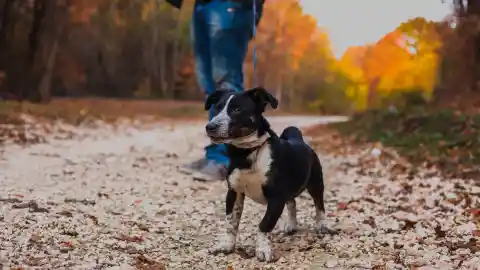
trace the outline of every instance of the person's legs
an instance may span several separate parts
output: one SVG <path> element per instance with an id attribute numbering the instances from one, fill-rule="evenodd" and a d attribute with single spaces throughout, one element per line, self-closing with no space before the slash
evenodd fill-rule
<path id="1" fill-rule="evenodd" d="M 252 9 L 237 2 L 225 0 L 214 0 L 205 8 L 205 18 L 209 26 L 210 52 L 212 63 L 212 73 L 216 88 L 231 89 L 237 91 L 243 91 L 243 63 L 248 50 L 248 44 L 251 36 L 253 25 L 253 14 Z M 207 159 L 214 160 L 218 163 L 228 166 L 228 159 L 225 154 L 226 149 L 224 145 L 207 146 Z M 210 110 L 210 118 L 214 115 L 213 110 Z"/>
<path id="2" fill-rule="evenodd" d="M 193 42 L 193 46 L 195 61 L 195 73 L 197 78 L 197 82 L 200 88 L 207 96 L 216 90 L 216 85 L 213 79 L 211 47 L 210 24 L 205 15 L 208 13 L 209 7 L 212 3 L 204 5 L 200 4 L 196 6 L 192 16 L 191 33 L 191 37 Z M 224 172 L 224 168 L 227 164 L 228 160 L 225 156 L 224 152 L 225 150 L 223 145 L 209 144 L 205 149 L 205 158 L 193 162 L 185 166 L 184 169 L 203 172 L 203 176 L 200 175 L 195 178 L 207 180 L 204 176 L 209 176 L 209 178 L 220 178 L 214 180 L 219 180 Z M 211 120 L 215 114 L 212 108 L 208 114 L 208 119 Z"/>
<path id="3" fill-rule="evenodd" d="M 200 5 L 197 5 L 193 12 L 191 23 L 191 36 L 195 60 L 195 75 L 200 89 L 207 95 L 215 90 L 215 84 L 213 80 L 212 69 L 211 56 L 209 48 L 210 48 L 210 39 L 208 33 L 208 25 L 204 15 L 204 7 Z M 204 158 L 193 162 L 184 167 L 187 169 L 200 170 L 207 164 L 208 160 Z"/>
<path id="4" fill-rule="evenodd" d="M 248 44 L 251 38 L 253 23 L 253 11 L 249 6 L 232 1 L 224 0 L 216 0 L 212 5 L 208 13 L 206 13 L 206 17 L 209 22 L 210 45 L 212 58 L 212 72 L 216 87 L 219 88 L 232 89 L 238 91 L 243 91 L 243 65 L 248 49 Z"/>
<path id="5" fill-rule="evenodd" d="M 251 37 L 253 25 L 253 14 L 252 9 L 237 2 L 225 0 L 214 0 L 209 3 L 195 10 L 192 20 L 192 35 L 194 46 L 196 73 L 197 79 L 200 87 L 207 95 L 219 88 L 232 89 L 236 91 L 243 91 L 243 62 L 248 50 L 248 43 Z M 225 145 L 220 145 L 210 144 L 205 149 L 205 154 L 206 160 L 202 160 L 195 162 L 190 167 L 194 169 L 200 169 L 200 171 L 214 178 L 220 178 L 225 172 L 229 162 L 225 152 Z M 212 108 L 209 112 L 209 119 L 212 119 L 215 114 Z"/>

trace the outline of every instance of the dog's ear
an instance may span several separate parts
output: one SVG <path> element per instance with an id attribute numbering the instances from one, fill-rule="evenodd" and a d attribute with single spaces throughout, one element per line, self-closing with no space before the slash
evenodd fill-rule
<path id="1" fill-rule="evenodd" d="M 278 106 L 278 100 L 263 87 L 256 87 L 246 91 L 249 96 L 261 107 L 264 112 L 265 108 L 268 103 L 271 107 L 271 108 L 276 109 Z"/>
<path id="2" fill-rule="evenodd" d="M 209 95 L 206 100 L 204 106 L 205 110 L 209 110 L 210 109 L 212 105 L 216 104 L 221 98 L 225 92 L 225 91 L 220 90 L 216 90 L 216 91 Z"/>

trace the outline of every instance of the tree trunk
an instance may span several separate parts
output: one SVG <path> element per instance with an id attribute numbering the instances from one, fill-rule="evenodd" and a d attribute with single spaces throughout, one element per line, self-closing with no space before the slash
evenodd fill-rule
<path id="1" fill-rule="evenodd" d="M 168 59 L 167 50 L 167 44 L 165 43 L 169 42 L 163 38 L 160 42 L 159 46 L 160 56 L 158 60 L 159 62 L 160 60 L 159 73 L 159 77 L 162 97 L 166 97 L 168 89 L 167 82 L 166 74 L 168 73 L 166 72 L 167 66 L 167 57 Z"/>
<path id="2" fill-rule="evenodd" d="M 51 99 L 51 81 L 56 61 L 57 56 L 60 37 L 62 29 L 60 29 L 56 36 L 52 46 L 48 55 L 46 66 L 40 82 L 38 90 L 40 95 L 41 102 L 49 102 Z"/>
<path id="3" fill-rule="evenodd" d="M 40 32 L 43 24 L 42 22 L 45 16 L 48 3 L 44 1 L 35 0 L 34 5 L 34 16 L 32 21 L 31 28 L 29 34 L 29 46 L 28 61 L 32 64 L 34 63 L 36 54 L 37 53 L 40 36 Z"/>
<path id="4" fill-rule="evenodd" d="M 181 37 L 182 23 L 183 22 L 182 17 L 183 12 L 180 10 L 177 20 L 175 28 L 175 34 L 173 46 L 172 74 L 171 82 L 170 85 L 171 97 L 175 99 L 177 89 L 173 89 L 175 88 L 175 84 L 177 81 L 179 71 L 180 63 L 181 65 L 180 57 L 182 50 L 180 42 L 179 42 Z"/>
<path id="5" fill-rule="evenodd" d="M 5 2 L 2 8 L 1 16 L 0 35 L 0 51 L 4 50 L 5 43 L 7 39 L 7 31 L 10 21 L 10 17 L 11 11 L 13 7 L 14 0 L 5 0 Z"/>

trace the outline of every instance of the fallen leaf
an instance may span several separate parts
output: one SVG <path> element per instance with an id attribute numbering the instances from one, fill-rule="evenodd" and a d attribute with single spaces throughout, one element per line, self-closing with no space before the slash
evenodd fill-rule
<path id="1" fill-rule="evenodd" d="M 39 258 L 34 258 L 32 257 L 27 259 L 23 262 L 27 265 L 32 266 L 37 266 L 41 263 L 41 259 Z"/>
<path id="2" fill-rule="evenodd" d="M 444 238 L 446 235 L 446 231 L 443 231 L 440 225 L 438 225 L 434 228 L 437 239 L 438 238 Z"/>
<path id="3" fill-rule="evenodd" d="M 42 237 L 40 235 L 36 234 L 32 234 L 29 240 L 32 242 L 37 243 L 41 241 L 42 239 Z"/>
<path id="4" fill-rule="evenodd" d="M 73 217 L 73 215 L 70 211 L 64 210 L 59 212 L 56 214 L 68 217 Z"/>
<path id="5" fill-rule="evenodd" d="M 340 210 L 345 210 L 347 209 L 347 205 L 343 202 L 341 202 L 337 204 L 337 209 Z"/>
<path id="6" fill-rule="evenodd" d="M 364 220 L 363 223 L 369 225 L 373 228 L 376 228 L 377 227 L 375 221 L 375 219 L 374 218 L 370 216 L 369 218 Z"/>
<path id="7" fill-rule="evenodd" d="M 98 218 L 90 214 L 86 214 L 86 217 L 92 220 L 95 225 L 98 225 Z"/>
<path id="8" fill-rule="evenodd" d="M 77 232 L 73 230 L 67 230 L 62 232 L 64 233 L 62 234 L 74 237 L 77 237 L 79 235 L 78 232 Z"/>
<path id="9" fill-rule="evenodd" d="M 69 241 L 64 241 L 60 243 L 63 244 L 61 245 L 68 247 L 73 247 L 73 243 Z"/>
<path id="10" fill-rule="evenodd" d="M 0 202 L 9 203 L 21 203 L 22 201 L 20 199 L 14 198 L 0 198 Z"/>
<path id="11" fill-rule="evenodd" d="M 123 234 L 119 235 L 121 236 L 114 237 L 117 239 L 122 241 L 131 242 L 142 242 L 143 240 L 143 238 L 139 236 L 130 236 Z"/>
<path id="12" fill-rule="evenodd" d="M 144 231 L 149 232 L 149 227 L 147 225 L 140 223 L 136 222 L 138 223 L 135 223 L 140 230 Z"/>
<path id="13" fill-rule="evenodd" d="M 405 223 L 403 227 L 401 228 L 404 230 L 408 230 L 414 228 L 417 222 L 418 221 L 404 220 Z"/>
<path id="14" fill-rule="evenodd" d="M 98 192 L 97 195 L 99 198 L 103 198 L 101 197 L 108 199 L 109 197 L 109 195 L 105 193 Z"/>
<path id="15" fill-rule="evenodd" d="M 143 255 L 139 255 L 136 259 L 136 264 L 135 262 L 136 269 L 143 270 L 166 270 L 166 266 L 162 263 L 154 260 L 155 259 L 150 258 L 145 255 L 141 254 Z"/>
<path id="16" fill-rule="evenodd" d="M 92 206 L 96 204 L 97 203 L 93 200 L 89 200 L 85 199 L 80 200 L 72 198 L 65 198 L 64 201 L 66 203 L 80 203 L 86 205 L 92 205 Z"/>
<path id="17" fill-rule="evenodd" d="M 466 211 L 474 216 L 479 216 L 480 214 L 480 209 L 476 208 L 472 209 L 469 209 Z"/>
<path id="18" fill-rule="evenodd" d="M 31 201 L 23 203 L 13 205 L 12 208 L 15 209 L 22 209 L 29 208 L 30 213 L 31 212 L 44 213 L 48 213 L 49 211 L 48 209 L 38 206 L 37 202 L 33 200 L 31 200 Z"/>

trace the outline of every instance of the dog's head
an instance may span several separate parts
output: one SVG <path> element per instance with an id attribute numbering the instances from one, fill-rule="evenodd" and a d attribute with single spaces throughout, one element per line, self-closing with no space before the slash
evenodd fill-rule
<path id="1" fill-rule="evenodd" d="M 278 107 L 278 102 L 275 97 L 262 87 L 257 87 L 243 92 L 237 92 L 222 90 L 218 90 L 209 95 L 205 103 L 205 110 L 209 110 L 213 106 L 216 113 L 206 126 L 206 132 L 213 143 L 230 143 L 238 145 L 244 143 L 253 142 L 265 133 L 265 124 L 262 114 L 265 110 L 268 104 L 274 109 Z"/>

